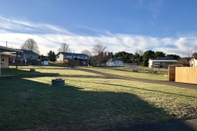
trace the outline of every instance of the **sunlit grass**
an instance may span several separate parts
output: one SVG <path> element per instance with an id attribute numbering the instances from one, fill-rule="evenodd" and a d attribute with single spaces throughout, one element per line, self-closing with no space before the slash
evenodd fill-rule
<path id="1" fill-rule="evenodd" d="M 117 75 L 129 77 L 140 78 L 144 79 L 159 80 L 168 80 L 168 77 L 164 76 L 164 74 L 167 74 L 167 69 L 161 69 L 160 72 L 157 73 L 159 74 L 152 74 L 148 72 L 148 71 L 152 70 L 150 68 L 144 67 L 135 67 L 137 68 L 131 67 L 89 67 L 91 68 L 83 67 L 79 67 L 82 68 L 90 70 L 97 71 L 104 73 L 107 73 Z M 137 69 L 140 71 L 138 72 L 133 72 L 133 69 Z M 154 70 L 156 69 L 153 69 Z M 157 71 L 159 70 L 156 70 Z"/>

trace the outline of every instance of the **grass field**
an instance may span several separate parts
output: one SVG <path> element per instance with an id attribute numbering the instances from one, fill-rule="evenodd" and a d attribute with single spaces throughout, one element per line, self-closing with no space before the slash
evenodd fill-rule
<path id="1" fill-rule="evenodd" d="M 154 68 L 153 71 L 157 71 L 158 73 L 159 74 L 154 74 L 148 73 L 152 70 L 150 68 L 146 67 L 90 67 L 87 69 L 97 71 L 105 73 L 113 74 L 123 76 L 139 78 L 155 80 L 168 80 L 168 77 L 165 77 L 163 76 L 168 74 L 168 69 L 163 69 L 163 68 L 159 70 L 158 68 Z M 139 71 L 137 72 L 133 72 L 133 69 L 137 69 Z M 81 68 L 83 68 L 82 66 Z"/>
<path id="2" fill-rule="evenodd" d="M 101 74 L 94 73 L 62 67 L 54 67 L 50 66 L 42 67 L 26 67 L 19 67 L 19 73 L 26 74 L 18 77 L 0 78 L 0 130 L 82 130 L 102 130 L 124 128 L 139 125 L 145 125 L 155 123 L 167 122 L 197 118 L 197 89 L 183 88 L 172 86 L 121 79 L 107 78 Z M 133 72 L 127 72 L 125 68 L 113 68 L 109 69 L 103 68 L 90 68 L 93 70 L 114 74 L 124 75 L 125 72 L 127 76 L 133 76 Z M 51 86 L 51 80 L 55 78 L 64 78 L 67 85 L 66 87 L 59 87 Z M 36 72 L 29 72 L 29 68 L 35 68 Z M 143 73 L 139 73 L 141 78 L 153 78 L 147 77 L 143 77 Z M 161 77 L 158 79 L 162 80 L 164 78 Z M 166 78 L 162 75 L 157 75 Z"/>

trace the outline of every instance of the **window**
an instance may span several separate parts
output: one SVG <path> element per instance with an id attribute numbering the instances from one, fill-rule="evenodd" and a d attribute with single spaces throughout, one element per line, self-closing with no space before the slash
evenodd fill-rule
<path id="1" fill-rule="evenodd" d="M 66 58 L 71 59 L 72 59 L 72 56 L 66 56 Z"/>
<path id="2" fill-rule="evenodd" d="M 154 67 L 159 67 L 160 66 L 160 62 L 154 62 L 154 66 L 153 64 Z"/>

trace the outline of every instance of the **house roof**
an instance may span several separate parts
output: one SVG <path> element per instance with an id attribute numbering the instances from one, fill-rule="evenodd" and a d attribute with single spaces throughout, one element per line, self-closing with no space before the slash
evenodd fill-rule
<path id="1" fill-rule="evenodd" d="M 2 46 L 0 46 L 0 52 L 22 52 L 19 50 L 15 49 Z"/>
<path id="2" fill-rule="evenodd" d="M 30 50 L 20 50 L 25 54 L 29 54 L 36 55 L 40 55 Z"/>
<path id="3" fill-rule="evenodd" d="M 64 52 L 60 52 L 56 55 L 63 54 L 65 56 L 78 56 L 89 57 L 87 54 L 75 53 Z"/>
<path id="4" fill-rule="evenodd" d="M 193 61 L 193 60 L 197 60 L 197 58 L 192 58 L 189 62 L 189 63 Z"/>
<path id="5" fill-rule="evenodd" d="M 0 53 L 1 55 L 6 56 L 10 56 L 17 57 L 15 56 L 17 55 L 13 54 L 6 52 L 7 53 L 4 52 L 2 53 Z M 19 56 L 18 55 L 18 57 L 19 57 Z"/>
<path id="6" fill-rule="evenodd" d="M 172 58 L 150 58 L 149 60 L 161 62 L 178 62 L 178 61 Z"/>

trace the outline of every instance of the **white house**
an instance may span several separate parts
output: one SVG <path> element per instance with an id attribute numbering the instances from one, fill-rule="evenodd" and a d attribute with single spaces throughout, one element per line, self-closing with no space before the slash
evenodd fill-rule
<path id="1" fill-rule="evenodd" d="M 85 54 L 73 53 L 63 52 L 59 52 L 56 57 L 56 61 L 59 63 L 64 63 L 65 60 L 72 61 L 76 61 L 80 63 L 80 65 L 87 65 L 89 62 L 89 56 Z"/>
<path id="2" fill-rule="evenodd" d="M 177 63 L 178 61 L 174 59 L 166 58 L 150 58 L 148 62 L 149 63 L 149 67 L 157 67 L 168 68 L 169 65 Z"/>
<path id="3" fill-rule="evenodd" d="M 197 67 L 197 58 L 193 58 L 189 61 L 190 67 Z"/>
<path id="4" fill-rule="evenodd" d="M 123 62 L 121 60 L 115 59 L 111 58 L 113 59 L 108 60 L 106 64 L 106 66 L 121 66 L 119 67 L 123 66 Z"/>

